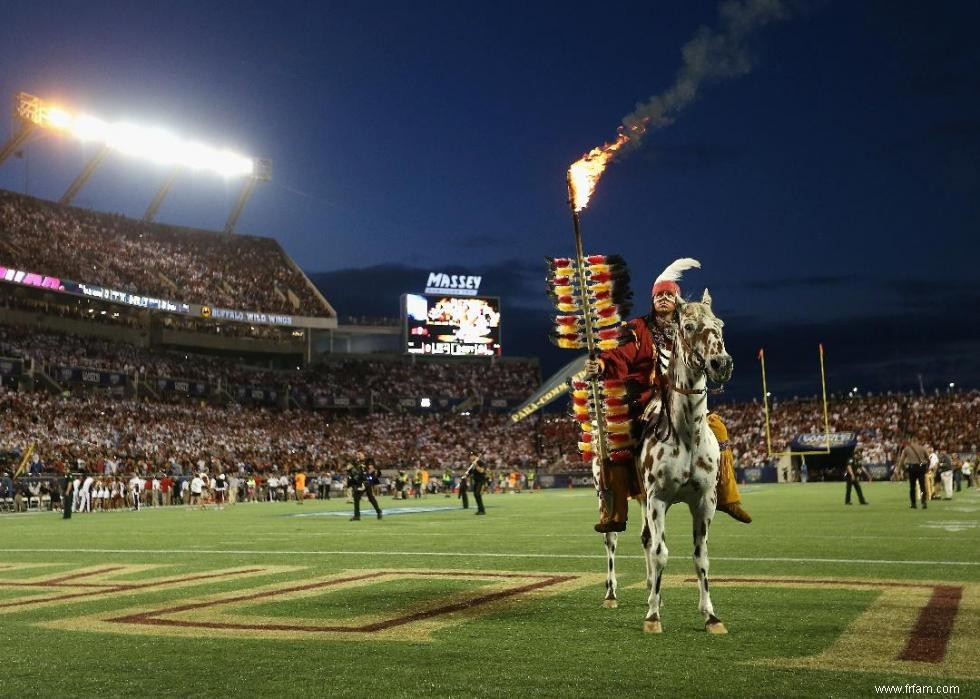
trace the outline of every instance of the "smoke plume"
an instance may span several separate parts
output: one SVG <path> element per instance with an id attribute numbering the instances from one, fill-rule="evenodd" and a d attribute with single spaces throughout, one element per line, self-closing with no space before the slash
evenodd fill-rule
<path id="1" fill-rule="evenodd" d="M 629 138 L 625 149 L 638 147 L 647 131 L 670 125 L 681 111 L 695 101 L 704 86 L 710 82 L 742 76 L 750 72 L 752 65 L 751 55 L 747 46 L 747 39 L 756 31 L 772 23 L 788 19 L 793 13 L 790 6 L 782 0 L 727 0 L 720 5 L 718 26 L 714 28 L 701 27 L 694 36 L 682 49 L 683 63 L 673 84 L 664 92 L 639 105 L 632 113 L 624 117 L 621 132 Z"/>

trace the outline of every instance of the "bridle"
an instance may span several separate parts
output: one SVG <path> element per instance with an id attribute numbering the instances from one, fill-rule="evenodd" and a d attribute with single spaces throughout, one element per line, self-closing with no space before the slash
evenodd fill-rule
<path id="1" fill-rule="evenodd" d="M 660 382 L 661 409 L 657 419 L 644 430 L 644 435 L 652 435 L 658 442 L 668 442 L 675 433 L 671 412 L 672 402 L 670 398 L 671 391 L 686 396 L 701 396 L 699 403 L 707 398 L 709 394 L 714 395 L 724 392 L 724 385 L 710 389 L 707 384 L 709 379 L 706 371 L 707 361 L 703 354 L 697 351 L 685 334 L 679 318 L 675 312 L 675 330 L 672 340 L 683 347 L 685 355 L 685 364 L 693 371 L 702 373 L 707 381 L 705 387 L 698 389 L 688 389 L 676 386 L 673 377 L 677 359 L 677 352 L 672 352 L 667 368 L 665 380 Z"/>
<path id="2" fill-rule="evenodd" d="M 710 380 L 706 371 L 707 361 L 703 354 L 696 349 L 685 334 L 682 326 L 679 322 L 676 337 L 679 344 L 683 347 L 685 354 L 685 363 L 690 370 L 704 374 L 706 383 L 705 387 L 698 389 L 689 389 L 678 387 L 671 381 L 669 385 L 670 390 L 687 396 L 700 395 L 716 395 L 724 392 L 724 383 L 714 388 L 707 387 Z M 675 360 L 676 353 L 671 359 L 672 365 Z M 708 332 L 714 333 L 718 330 L 712 329 Z"/>

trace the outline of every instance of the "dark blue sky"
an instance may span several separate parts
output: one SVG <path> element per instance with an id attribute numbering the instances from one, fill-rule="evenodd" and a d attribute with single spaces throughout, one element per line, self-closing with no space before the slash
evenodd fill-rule
<path id="1" fill-rule="evenodd" d="M 572 251 L 563 173 L 582 152 L 608 138 L 636 104 L 670 87 L 681 64 L 681 49 L 703 25 L 718 26 L 716 2 L 654 3 L 638 7 L 591 3 L 225 3 L 180 1 L 164 4 L 113 2 L 7 3 L 0 31 L 0 96 L 25 90 L 113 120 L 126 117 L 274 160 L 274 181 L 256 191 L 237 229 L 278 238 L 308 272 L 316 273 L 341 312 L 397 314 L 397 293 L 422 289 L 426 271 L 463 270 L 484 275 L 484 291 L 503 296 L 506 352 L 540 354 L 549 369 L 566 357 L 536 344 L 548 333 L 541 258 Z M 705 268 L 687 277 L 688 292 L 711 287 L 736 359 L 735 391 L 753 392 L 759 381 L 753 350 L 765 344 L 788 391 L 815 364 L 815 342 L 826 342 L 833 386 L 910 387 L 921 372 L 927 386 L 980 380 L 980 49 L 974 35 L 980 14 L 976 3 L 825 2 L 793 5 L 792 17 L 759 30 L 746 43 L 754 62 L 750 74 L 709 84 L 671 126 L 649 134 L 643 147 L 609 168 L 581 222 L 588 249 L 625 255 L 640 299 L 664 265 L 679 256 L 699 257 Z M 30 144 L 28 158 L 0 166 L 0 187 L 57 199 L 88 155 L 80 145 L 50 137 Z M 76 203 L 139 217 L 164 172 L 117 157 L 107 162 Z M 219 229 L 240 186 L 201 176 L 180 180 L 158 219 Z M 345 283 L 360 268 L 358 294 Z"/>

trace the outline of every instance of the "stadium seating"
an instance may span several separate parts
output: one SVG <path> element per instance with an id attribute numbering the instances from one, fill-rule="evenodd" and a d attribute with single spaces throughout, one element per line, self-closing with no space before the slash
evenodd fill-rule
<path id="1" fill-rule="evenodd" d="M 317 317 L 328 317 L 330 309 L 274 239 L 240 235 L 228 235 L 132 220 L 119 216 L 73 208 L 0 190 L 0 260 L 9 267 L 129 292 L 172 300 L 240 310 L 249 310 Z"/>

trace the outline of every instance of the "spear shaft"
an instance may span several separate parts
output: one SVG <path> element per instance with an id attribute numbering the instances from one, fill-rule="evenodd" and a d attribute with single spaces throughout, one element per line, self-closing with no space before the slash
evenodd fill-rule
<path id="1" fill-rule="evenodd" d="M 567 176 L 567 182 L 569 197 L 569 204 L 572 215 L 574 231 L 576 255 L 575 269 L 581 297 L 586 344 L 590 360 L 594 360 L 598 357 L 594 336 L 591 301 L 587 292 L 585 271 L 586 267 L 580 224 L 579 212 L 576 210 L 574 186 L 570 170 Z M 605 431 L 603 409 L 598 383 L 598 378 L 593 376 L 589 380 L 590 390 L 595 408 L 594 441 L 598 442 L 598 455 L 601 462 L 606 459 Z M 600 490 L 606 490 L 604 480 L 601 475 L 602 471 L 600 467 Z"/>

